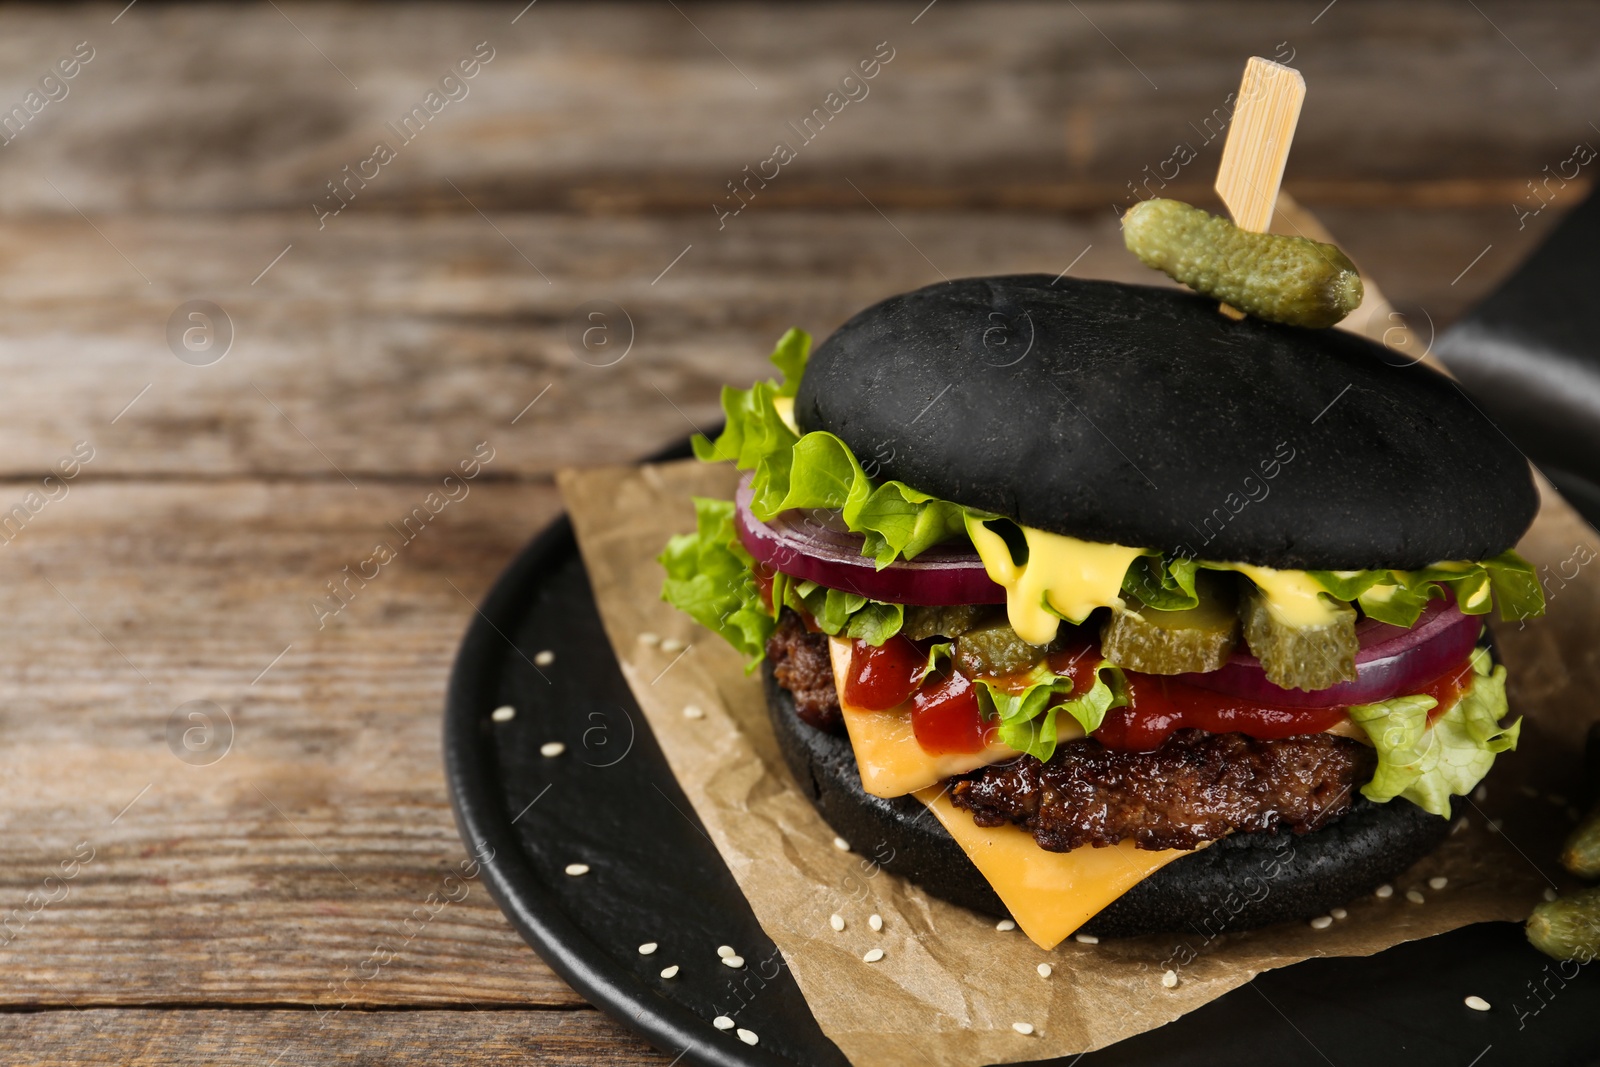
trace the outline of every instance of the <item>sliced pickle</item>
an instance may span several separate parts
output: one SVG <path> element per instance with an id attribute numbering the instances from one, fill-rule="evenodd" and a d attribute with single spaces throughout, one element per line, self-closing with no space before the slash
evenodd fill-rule
<path id="1" fill-rule="evenodd" d="M 1338 601 L 1330 608 L 1331 620 L 1324 624 L 1301 627 L 1288 625 L 1275 615 L 1269 603 L 1251 583 L 1245 581 L 1241 595 L 1240 612 L 1244 636 L 1252 654 L 1258 658 L 1269 681 L 1280 687 L 1314 691 L 1357 678 L 1355 656 L 1359 647 L 1355 632 L 1356 611 L 1348 605 Z"/>
<path id="2" fill-rule="evenodd" d="M 1164 675 L 1214 671 L 1223 665 L 1236 646 L 1240 631 L 1235 588 L 1231 577 L 1205 571 L 1197 576 L 1198 605 L 1182 610 L 1158 610 L 1143 604 L 1136 597 L 1126 596 L 1126 608 L 1114 611 L 1100 632 L 1103 656 L 1122 667 L 1139 672 Z"/>
<path id="3" fill-rule="evenodd" d="M 904 621 L 901 632 L 913 641 L 935 636 L 957 637 L 974 628 L 987 609 L 982 605 L 952 605 L 948 606 L 906 606 L 904 616 Z"/>
<path id="4" fill-rule="evenodd" d="M 1361 303 L 1364 291 L 1359 272 L 1338 247 L 1299 236 L 1260 233 L 1239 229 L 1231 220 L 1175 200 L 1157 198 L 1141 201 L 1126 212 L 1123 219 L 1124 243 L 1140 260 L 1198 292 L 1223 301 L 1260 319 L 1302 327 L 1323 328 L 1340 322 Z"/>
<path id="5" fill-rule="evenodd" d="M 979 675 L 994 676 L 1010 674 L 1026 669 L 1043 657 L 1046 649 L 1024 642 L 1004 620 L 977 626 L 956 638 L 953 656 L 954 664 L 960 672 L 970 677 Z"/>

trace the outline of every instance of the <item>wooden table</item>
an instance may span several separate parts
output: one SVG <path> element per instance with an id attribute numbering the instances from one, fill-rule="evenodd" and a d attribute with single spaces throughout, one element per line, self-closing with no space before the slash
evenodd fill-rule
<path id="1" fill-rule="evenodd" d="M 586 1005 L 521 943 L 478 884 L 435 914 L 426 904 L 465 853 L 453 829 L 438 756 L 443 688 L 458 636 L 499 569 L 559 508 L 551 473 L 564 465 L 628 460 L 715 419 L 718 386 L 761 376 L 769 344 L 792 323 L 824 334 L 866 301 L 947 276 L 1015 270 L 1138 278 L 1115 227 L 1136 186 L 1207 202 L 1225 101 L 1249 53 L 1294 59 L 1311 90 L 1285 184 L 1335 232 L 1425 339 L 1494 285 L 1589 184 L 1569 161 L 1578 142 L 1600 143 L 1588 109 L 1600 88 L 1600 11 L 1552 4 L 1303 2 L 1263 4 L 723 4 L 263 5 L 0 10 L 0 100 L 24 107 L 0 147 L 0 358 L 9 373 L 0 402 L 0 737 L 0 1063 L 668 1062 Z M 352 574 L 416 507 L 430 507 L 425 528 L 369 581 Z M 430 514 L 446 474 L 484 448 L 493 452 L 467 495 Z M 612 348 L 574 344 L 591 301 L 611 301 Z M 782 139 L 795 153 L 764 185 L 752 178 Z M 186 319 L 198 299 L 222 308 L 224 320 Z M 875 78 L 840 81 L 876 53 Z"/>

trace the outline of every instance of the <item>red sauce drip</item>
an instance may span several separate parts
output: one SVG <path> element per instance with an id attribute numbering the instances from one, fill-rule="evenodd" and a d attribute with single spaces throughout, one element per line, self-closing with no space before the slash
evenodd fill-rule
<path id="1" fill-rule="evenodd" d="M 846 703 L 870 710 L 888 710 L 907 700 L 918 688 L 919 677 L 926 662 L 926 654 L 905 636 L 896 635 L 877 648 L 862 640 L 854 640 L 843 696 Z"/>
<path id="2" fill-rule="evenodd" d="M 1093 736 L 1109 748 L 1145 752 L 1159 747 L 1175 729 L 1196 728 L 1218 733 L 1237 732 L 1265 740 L 1322 732 L 1337 725 L 1347 717 L 1347 707 L 1278 707 L 1201 689 L 1167 677 L 1127 672 L 1130 706 L 1111 710 Z M 1471 673 L 1470 661 L 1412 692 L 1432 696 L 1438 703 L 1430 714 L 1430 722 L 1452 706 Z"/>
<path id="3" fill-rule="evenodd" d="M 981 716 L 975 685 L 962 674 L 952 671 L 942 677 L 934 676 L 911 697 L 913 731 L 920 746 L 930 755 L 979 752 L 986 747 L 998 729 L 998 721 L 985 722 Z"/>
<path id="4" fill-rule="evenodd" d="M 752 564 L 752 574 L 762 601 L 770 611 L 773 607 L 772 596 L 774 581 L 776 571 L 768 565 L 757 561 Z"/>
<path id="5" fill-rule="evenodd" d="M 1470 687 L 1473 674 L 1472 660 L 1470 656 L 1461 666 L 1446 672 L 1433 682 L 1417 692 L 1434 697 L 1437 703 L 1428 716 L 1430 724 L 1450 709 L 1464 690 Z"/>
<path id="6" fill-rule="evenodd" d="M 1191 686 L 1171 678 L 1127 672 L 1130 706 L 1110 710 L 1094 736 L 1112 750 L 1150 751 L 1160 746 L 1174 730 L 1196 728 L 1218 733 L 1237 732 L 1266 740 L 1320 732 L 1335 726 L 1347 716 L 1344 707 L 1314 708 L 1286 708 L 1269 706 Z"/>

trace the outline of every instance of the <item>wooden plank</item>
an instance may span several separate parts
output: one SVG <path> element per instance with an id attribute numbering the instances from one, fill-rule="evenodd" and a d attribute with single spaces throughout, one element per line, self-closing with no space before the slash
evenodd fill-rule
<path id="1" fill-rule="evenodd" d="M 1293 62 L 1318 89 L 1299 136 L 1290 183 L 1305 175 L 1380 203 L 1379 184 L 1495 177 L 1507 184 L 1478 190 L 1502 208 L 1585 138 L 1600 75 L 1585 44 L 1600 35 L 1600 10 L 1550 1 L 1486 7 L 1439 0 L 1402 5 L 1346 0 L 1317 17 L 1285 4 L 1024 3 L 915 5 L 653 4 L 568 5 L 547 0 L 517 17 L 521 6 L 410 5 L 380 16 L 357 4 L 138 5 L 116 21 L 39 7 L 9 13 L 0 55 L 5 101 L 17 101 L 78 41 L 89 40 L 95 58 L 6 146 L 7 182 L 0 205 L 8 215 L 95 213 L 288 209 L 312 218 L 312 203 L 386 140 L 397 157 L 348 193 L 355 216 L 379 207 L 472 213 L 462 194 L 484 210 L 710 211 L 784 139 L 798 155 L 760 194 L 766 205 L 828 206 L 855 198 L 845 179 L 894 207 L 934 197 L 946 206 L 1095 207 L 1122 196 L 1186 142 L 1202 154 L 1193 187 L 1203 188 L 1216 168 L 1217 130 L 1246 55 Z M 406 142 L 389 131 L 485 40 L 495 56 Z M 841 88 L 843 76 L 880 50 L 892 57 L 873 79 Z"/>
<path id="2" fill-rule="evenodd" d="M 866 303 L 947 276 L 1030 271 L 1161 282 L 1123 250 L 1113 211 L 1085 217 L 950 215 L 911 212 L 749 216 L 719 232 L 709 221 L 506 215 L 492 227 L 476 215 L 395 220 L 357 217 L 321 236 L 299 216 L 260 215 L 234 219 L 103 219 L 106 236 L 155 280 L 149 287 L 83 219 L 39 220 L 9 226 L 0 284 L 9 301 L 0 322 L 0 367 L 16 385 L 0 428 L 0 478 L 38 477 L 81 440 L 97 448 L 82 477 L 289 476 L 337 481 L 439 476 L 487 434 L 507 442 L 491 473 L 497 477 L 544 478 L 561 465 L 627 461 L 718 418 L 718 389 L 765 375 L 771 343 L 792 324 L 823 336 Z M 1444 324 L 1507 272 L 1559 215 L 1553 206 L 1519 232 L 1508 210 L 1389 207 L 1324 209 L 1330 229 L 1403 311 Z M 234 349 L 213 366 L 191 366 L 169 352 L 164 330 L 175 309 L 196 297 L 215 301 L 234 322 Z M 629 320 L 636 340 L 624 359 L 574 343 L 588 301 L 610 300 L 630 318 L 611 317 L 619 346 Z M 292 242 L 295 246 L 255 285 L 251 280 Z M 1495 248 L 1454 284 L 1453 280 L 1492 242 Z"/>
<path id="3" fill-rule="evenodd" d="M 161 1065 L 165 1067 L 212 1067 L 218 1063 L 313 1067 L 335 1063 L 378 1064 L 401 1067 L 459 1060 L 486 1067 L 530 1064 L 621 1067 L 668 1064 L 672 1058 L 653 1050 L 596 1011 L 428 1011 L 352 1013 L 325 1018 L 303 1011 L 152 1010 L 82 1010 L 0 1015 L 0 1067 L 28 1067 L 43 1063 L 98 1067 Z"/>
<path id="4" fill-rule="evenodd" d="M 333 1006 L 582 1003 L 517 937 L 477 880 L 446 881 L 466 857 L 447 802 L 438 747 L 444 687 L 459 636 L 497 571 L 560 507 L 552 488 L 474 482 L 405 544 L 387 523 L 401 523 L 435 486 L 321 484 L 83 485 L 39 515 L 5 551 L 0 620 L 0 899 L 0 1005 L 280 1003 Z M 182 704 L 215 701 L 234 724 L 232 751 L 208 766 L 179 760 L 168 725 L 194 726 Z M 311 604 L 383 540 L 399 554 L 320 628 Z"/>

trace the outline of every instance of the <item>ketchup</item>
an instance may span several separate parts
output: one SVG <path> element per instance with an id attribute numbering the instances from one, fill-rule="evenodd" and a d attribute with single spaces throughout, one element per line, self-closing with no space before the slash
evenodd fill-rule
<path id="1" fill-rule="evenodd" d="M 925 682 L 920 680 L 927 662 L 927 652 L 903 636 L 897 636 L 876 647 L 858 639 L 853 643 L 843 698 L 847 703 L 873 711 L 887 710 L 910 700 L 913 732 L 922 750 L 932 755 L 982 751 L 998 728 L 998 722 L 984 722 L 973 682 L 958 672 L 948 671 L 929 676 Z"/>
<path id="2" fill-rule="evenodd" d="M 1110 710 L 1094 736 L 1110 749 L 1148 751 L 1159 747 L 1173 731 L 1184 728 L 1197 728 L 1217 733 L 1240 732 L 1263 740 L 1321 732 L 1338 724 L 1347 714 L 1343 706 L 1322 708 L 1286 708 L 1269 706 L 1195 687 L 1168 677 L 1127 672 L 1129 706 Z"/>
<path id="3" fill-rule="evenodd" d="M 777 572 L 767 564 L 757 561 L 752 566 L 752 574 L 762 601 L 770 611 L 773 607 L 772 596 L 775 577 Z"/>
<path id="4" fill-rule="evenodd" d="M 1145 752 L 1159 747 L 1175 729 L 1196 728 L 1218 733 L 1237 732 L 1265 740 L 1322 732 L 1337 725 L 1347 717 L 1347 706 L 1317 707 L 1276 707 L 1195 687 L 1168 677 L 1126 672 L 1130 705 L 1110 710 L 1093 736 L 1109 748 Z M 1432 697 L 1438 702 L 1429 715 L 1430 722 L 1452 706 L 1472 669 L 1469 661 L 1414 692 Z"/>
<path id="5" fill-rule="evenodd" d="M 920 676 L 928 658 L 910 639 L 897 634 L 876 648 L 863 640 L 854 640 L 843 696 L 846 703 L 874 711 L 888 710 L 904 702 L 918 689 Z"/>
<path id="6" fill-rule="evenodd" d="M 975 685 L 960 672 L 951 671 L 941 679 L 933 677 L 911 697 L 911 720 L 914 734 L 921 748 L 930 755 L 979 752 L 985 748 L 998 730 L 998 720 L 984 721 L 981 715 Z"/>

